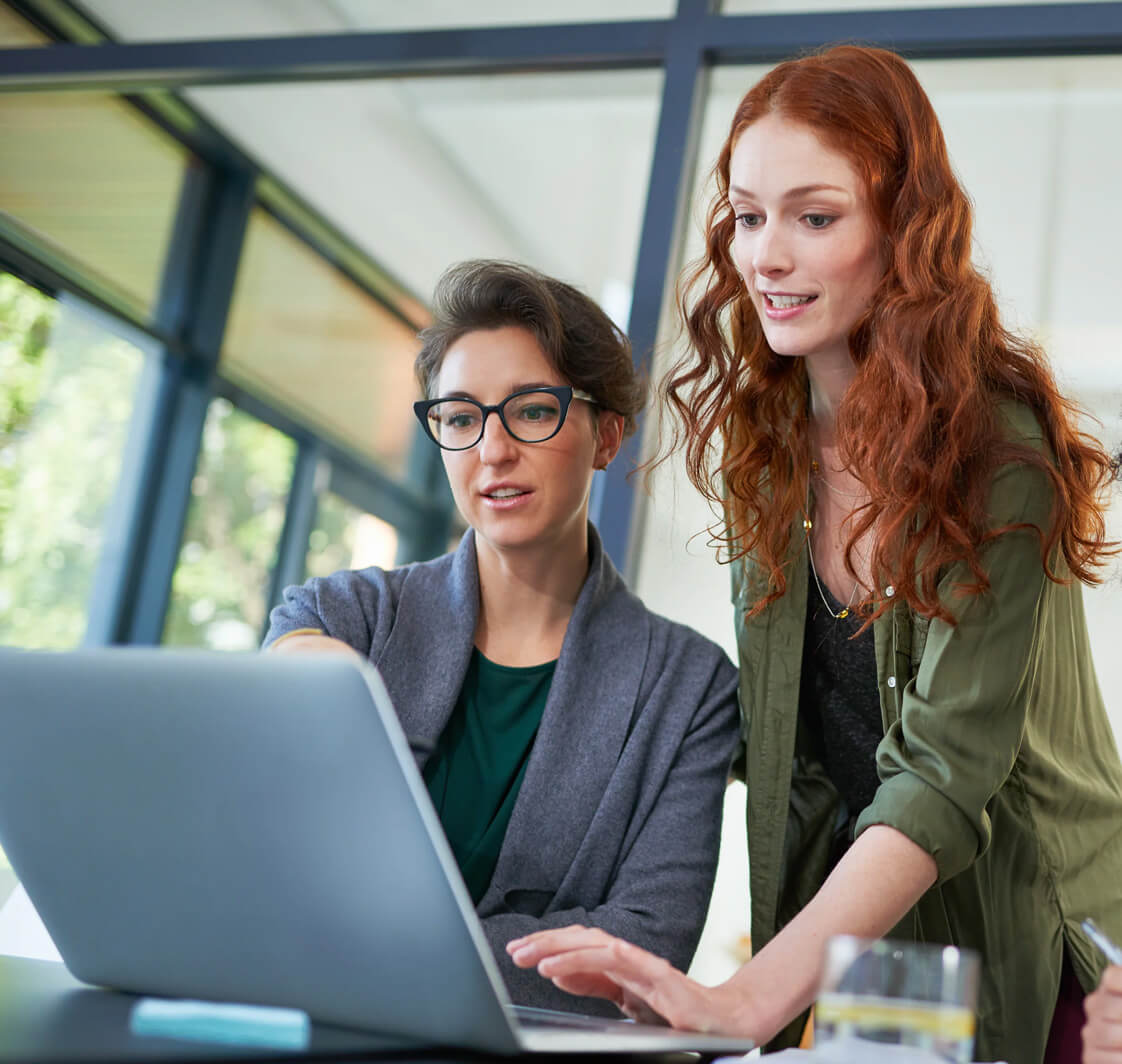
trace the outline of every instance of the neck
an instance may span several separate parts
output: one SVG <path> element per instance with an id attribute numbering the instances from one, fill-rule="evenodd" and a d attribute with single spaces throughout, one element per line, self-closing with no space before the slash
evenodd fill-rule
<path id="1" fill-rule="evenodd" d="M 480 590 L 480 610 L 475 642 L 480 651 L 493 661 L 511 666 L 537 664 L 557 658 L 575 604 L 587 576 L 589 562 L 587 525 L 581 525 L 580 534 L 567 537 L 564 541 L 514 550 L 500 549 L 476 536 L 476 545 Z"/>
<path id="2" fill-rule="evenodd" d="M 822 447 L 832 449 L 835 445 L 835 434 L 837 411 L 857 372 L 857 368 L 848 350 L 837 352 L 825 352 L 805 358 L 810 388 L 810 416 L 813 429 Z"/>

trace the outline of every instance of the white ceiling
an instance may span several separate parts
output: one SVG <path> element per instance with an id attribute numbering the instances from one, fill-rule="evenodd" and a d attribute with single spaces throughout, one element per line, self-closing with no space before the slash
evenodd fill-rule
<path id="1" fill-rule="evenodd" d="M 626 315 L 650 164 L 661 83 L 660 71 L 621 72 L 479 78 L 433 78 L 194 89 L 183 95 L 263 167 L 279 176 L 423 299 L 447 264 L 468 257 L 502 257 L 526 261 L 581 285 L 619 317 Z M 463 3 L 372 3 L 361 0 L 199 0 L 187 5 L 177 0 L 90 0 L 84 6 L 121 40 L 215 38 L 398 27 L 424 20 L 431 26 L 465 21 Z M 547 21 L 666 15 L 671 0 L 566 0 L 519 8 L 522 21 Z M 505 3 L 470 4 L 471 22 L 509 22 L 511 9 Z"/>

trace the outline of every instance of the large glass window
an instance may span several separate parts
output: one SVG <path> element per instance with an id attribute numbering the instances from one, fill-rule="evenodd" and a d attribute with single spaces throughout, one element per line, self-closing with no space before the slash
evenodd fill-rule
<path id="1" fill-rule="evenodd" d="M 25 245 L 39 246 L 97 277 L 121 302 L 142 316 L 149 316 L 156 300 L 188 153 L 127 104 L 106 95 L 72 93 L 0 94 L 0 233 Z"/>
<path id="2" fill-rule="evenodd" d="M 393 471 L 402 470 L 412 436 L 413 359 L 417 348 L 416 331 L 407 326 L 260 207 L 251 216 L 224 343 L 221 373 L 249 391 L 275 402 L 358 453 Z"/>
<path id="3" fill-rule="evenodd" d="M 396 529 L 387 522 L 353 505 L 334 493 L 325 492 L 318 501 L 315 524 L 309 538 L 306 567 L 308 576 L 326 576 L 341 569 L 360 569 L 372 566 L 391 568 L 394 564 L 397 551 L 398 537 Z"/>
<path id="4" fill-rule="evenodd" d="M 263 635 L 269 584 L 283 525 L 296 448 L 292 439 L 239 410 L 223 398 L 214 400 L 208 411 L 181 550 L 175 574 L 163 641 L 168 644 L 226 650 L 251 650 Z"/>
<path id="5" fill-rule="evenodd" d="M 105 318 L 72 299 L 54 300 L 10 275 L 0 273 L 0 643 L 55 648 L 75 646 L 84 636 L 90 594 L 103 537 L 103 526 L 111 504 L 127 441 L 135 394 L 145 356 L 137 346 L 112 332 Z"/>

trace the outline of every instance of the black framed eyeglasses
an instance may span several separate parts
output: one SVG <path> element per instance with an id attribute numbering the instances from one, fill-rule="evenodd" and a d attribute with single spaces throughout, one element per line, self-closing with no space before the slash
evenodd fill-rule
<path id="1" fill-rule="evenodd" d="M 443 449 L 457 451 L 470 449 L 482 438 L 487 417 L 495 412 L 510 436 L 523 443 L 543 443 L 557 434 L 563 425 L 572 399 L 578 399 L 595 404 L 595 399 L 587 393 L 567 385 L 523 389 L 512 393 L 496 405 L 487 405 L 466 397 L 440 398 L 418 401 L 413 404 L 414 412 L 429 437 Z"/>

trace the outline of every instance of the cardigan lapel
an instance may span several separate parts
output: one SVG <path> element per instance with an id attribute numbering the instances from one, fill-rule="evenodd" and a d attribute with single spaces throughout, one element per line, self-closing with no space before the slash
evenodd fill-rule
<path id="1" fill-rule="evenodd" d="M 602 548 L 594 526 L 589 526 L 590 569 L 570 620 L 536 740 L 506 834 L 492 883 L 500 896 L 482 901 L 485 909 L 511 887 L 554 892 L 572 866 L 613 773 L 632 726 L 649 649 L 650 621 L 646 608 L 627 588 Z"/>
<path id="2" fill-rule="evenodd" d="M 409 740 L 422 751 L 417 763 L 423 769 L 450 717 L 463 684 L 471 656 L 479 609 L 479 580 L 473 532 L 469 529 L 452 555 L 411 567 L 402 583 L 391 633 L 376 663 Z"/>

